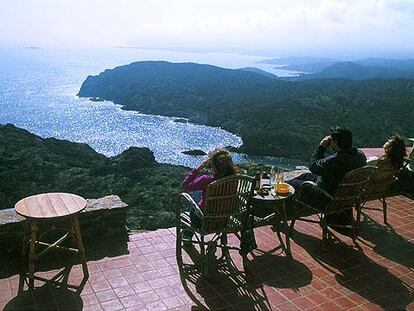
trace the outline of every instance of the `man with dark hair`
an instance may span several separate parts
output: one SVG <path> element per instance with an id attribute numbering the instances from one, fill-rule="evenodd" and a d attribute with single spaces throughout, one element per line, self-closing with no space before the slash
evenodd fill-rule
<path id="1" fill-rule="evenodd" d="M 352 134 L 350 130 L 346 128 L 336 127 L 336 128 L 331 130 L 330 133 L 332 140 L 336 141 L 339 147 L 344 150 L 348 150 L 352 148 L 353 139 Z"/>
<path id="2" fill-rule="evenodd" d="M 322 139 L 319 145 L 312 155 L 309 166 L 310 173 L 303 174 L 298 177 L 287 182 L 296 188 L 302 185 L 303 181 L 313 181 L 321 188 L 331 194 L 335 191 L 338 185 L 346 173 L 352 170 L 362 167 L 366 165 L 366 156 L 359 150 L 353 146 L 352 137 L 352 133 L 349 129 L 341 127 L 337 127 L 330 131 L 330 135 Z M 305 187 L 302 191 L 301 200 L 311 205 L 318 206 L 326 205 L 330 200 L 316 189 L 309 187 Z M 329 217 L 327 220 L 331 222 L 336 222 L 339 224 L 347 224 L 351 215 L 343 213 L 342 217 Z M 330 146 L 335 152 L 333 155 L 325 156 L 326 151 Z"/>

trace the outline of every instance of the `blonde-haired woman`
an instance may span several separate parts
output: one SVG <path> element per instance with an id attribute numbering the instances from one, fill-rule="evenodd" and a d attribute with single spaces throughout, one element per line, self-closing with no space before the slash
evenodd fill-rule
<path id="1" fill-rule="evenodd" d="M 210 183 L 220 178 L 239 173 L 238 170 L 233 161 L 230 152 L 225 149 L 220 148 L 212 151 L 209 155 L 207 159 L 202 162 L 199 166 L 189 172 L 184 179 L 181 185 L 183 190 L 188 192 L 201 191 L 201 199 L 196 203 L 202 211 L 205 204 L 205 198 L 207 187 Z M 190 216 L 192 223 L 195 227 L 201 227 L 202 221 L 199 215 L 197 215 L 195 209 L 190 209 Z M 209 175 L 207 174 L 199 175 L 202 170 L 208 166 L 211 167 L 213 174 Z M 183 239 L 191 238 L 191 232 L 188 233 L 184 231 Z"/>

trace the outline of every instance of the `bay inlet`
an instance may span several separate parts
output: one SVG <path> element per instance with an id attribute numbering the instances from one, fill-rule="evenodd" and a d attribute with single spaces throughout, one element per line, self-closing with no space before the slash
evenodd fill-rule
<path id="1" fill-rule="evenodd" d="M 239 146 L 243 143 L 239 137 L 222 129 L 188 123 L 174 122 L 175 118 L 153 115 L 147 115 L 132 111 L 126 111 L 110 102 L 95 102 L 75 96 L 88 75 L 97 74 L 106 69 L 140 60 L 153 59 L 162 59 L 172 61 L 189 61 L 208 62 L 230 68 L 250 66 L 261 57 L 234 55 L 213 55 L 146 50 L 116 49 L 89 51 L 72 51 L 35 49 L 0 49 L 0 82 L 2 89 L 0 96 L 0 124 L 11 123 L 43 137 L 53 137 L 88 144 L 97 151 L 107 156 L 112 156 L 120 153 L 131 146 L 147 147 L 153 151 L 158 162 L 189 166 L 197 165 L 202 158 L 182 154 L 182 151 L 196 149 L 207 151 L 220 146 Z M 250 158 L 244 155 L 236 155 L 236 161 L 241 162 L 252 160 L 271 163 L 280 162 L 280 166 L 291 167 L 297 163 L 288 159 L 268 158 Z"/>

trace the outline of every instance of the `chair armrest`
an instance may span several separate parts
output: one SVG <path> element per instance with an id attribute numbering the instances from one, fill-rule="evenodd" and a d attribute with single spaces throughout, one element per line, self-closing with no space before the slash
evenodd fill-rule
<path id="1" fill-rule="evenodd" d="M 183 202 L 191 204 L 194 209 L 202 216 L 203 216 L 203 213 L 191 196 L 190 194 L 184 192 L 178 195 L 178 202 L 176 210 L 176 214 L 178 218 L 181 212 L 180 207 L 180 203 L 184 203 Z"/>
<path id="2" fill-rule="evenodd" d="M 304 186 L 309 185 L 315 188 L 316 188 L 316 190 L 324 195 L 331 200 L 333 200 L 334 199 L 332 195 L 331 195 L 326 191 L 323 189 L 319 187 L 318 187 L 316 183 L 311 181 L 306 181 L 301 184 L 301 185 L 298 192 L 297 199 L 300 201 L 301 194 Z"/>

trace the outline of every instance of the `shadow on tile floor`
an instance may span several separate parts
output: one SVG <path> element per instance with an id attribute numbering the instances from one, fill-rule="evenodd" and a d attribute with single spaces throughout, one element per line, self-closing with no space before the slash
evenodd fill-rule
<path id="1" fill-rule="evenodd" d="M 294 258 L 289 260 L 284 256 L 277 256 L 268 252 L 261 252 L 255 251 L 253 254 L 253 258 L 250 262 L 246 270 L 246 277 L 248 282 L 256 287 L 263 287 L 263 285 L 267 285 L 277 289 L 285 288 L 289 288 L 296 291 L 300 288 L 305 286 L 311 283 L 313 275 L 311 270 L 304 264 L 295 260 Z"/>
<path id="2" fill-rule="evenodd" d="M 294 260 L 289 260 L 284 256 L 256 250 L 249 259 L 245 272 L 241 266 L 241 258 L 236 251 L 217 259 L 210 267 L 210 272 L 207 278 L 202 278 L 199 267 L 199 251 L 192 245 L 184 250 L 191 259 L 191 263 L 185 263 L 179 267 L 182 284 L 187 294 L 196 305 L 191 310 L 222 309 L 247 310 L 266 310 L 273 309 L 268 294 L 276 293 L 275 289 L 282 288 L 288 288 L 296 290 L 311 283 L 312 277 L 312 272 L 306 265 Z M 235 260 L 240 264 L 235 264 Z"/>
<path id="3" fill-rule="evenodd" d="M 413 270 L 414 268 L 414 244 L 408 241 L 401 235 L 396 232 L 392 225 L 383 225 L 377 222 L 372 218 L 365 214 L 364 213 L 359 234 L 359 241 L 364 244 L 373 248 L 376 253 L 382 256 L 407 267 Z"/>
<path id="4" fill-rule="evenodd" d="M 199 252 L 194 246 L 187 246 L 183 251 L 192 259 L 191 264 L 186 262 L 179 266 L 181 281 L 186 293 L 195 305 L 191 310 L 197 310 L 240 309 L 248 309 L 252 310 L 256 309 L 265 310 L 270 309 L 269 303 L 263 290 L 253 287 L 247 282 L 245 273 L 238 270 L 230 255 L 228 254 L 210 261 L 209 266 L 210 273 L 204 279 L 201 275 L 199 260 L 200 257 Z"/>
<path id="5" fill-rule="evenodd" d="M 117 238 L 100 241 L 99 240 L 94 243 L 90 242 L 85 243 L 87 261 L 96 261 L 108 257 L 116 257 L 129 254 L 128 247 L 128 237 L 123 236 Z M 60 269 L 66 265 L 75 265 L 80 263 L 78 254 L 70 254 L 57 249 L 46 254 L 40 259 L 36 265 L 36 271 L 48 271 L 56 269 Z M 0 279 L 7 278 L 20 273 L 22 269 L 22 258 L 21 254 L 14 254 L 0 259 Z M 24 262 L 28 262 L 27 257 Z"/>
<path id="6" fill-rule="evenodd" d="M 378 305 L 384 309 L 405 309 L 414 299 L 413 288 L 408 284 L 395 276 L 385 267 L 378 264 L 365 255 L 362 248 L 357 248 L 353 245 L 349 245 L 339 239 L 330 242 L 329 248 L 329 252 L 322 252 L 320 246 L 320 239 L 297 231 L 293 233 L 293 240 L 304 248 L 321 266 L 332 274 L 338 284 L 350 291 L 358 294 L 369 301 Z"/>
<path id="7" fill-rule="evenodd" d="M 6 304 L 3 310 L 83 310 L 83 304 L 80 294 L 88 279 L 83 274 L 77 254 L 69 254 L 60 250 L 55 250 L 44 255 L 36 264 L 35 283 L 35 290 L 28 291 L 27 280 L 24 276 L 22 262 L 21 258 L 12 260 L 2 259 L 2 268 L 0 272 L 0 279 L 18 275 L 18 288 L 15 293 L 16 296 Z M 129 253 L 126 246 L 126 241 L 115 240 L 105 244 L 97 243 L 88 247 L 87 260 L 97 260 L 107 257 L 117 257 Z"/>
<path id="8" fill-rule="evenodd" d="M 83 303 L 80 295 L 88 279 L 88 276 L 84 276 L 80 277 L 78 271 L 73 271 L 73 266 L 69 265 L 57 272 L 38 273 L 35 277 L 35 287 L 32 291 L 28 289 L 28 279 L 21 275 L 19 277 L 17 295 L 7 303 L 3 310 L 83 310 Z M 77 285 L 69 284 L 70 274 L 73 273 L 79 276 Z"/>

